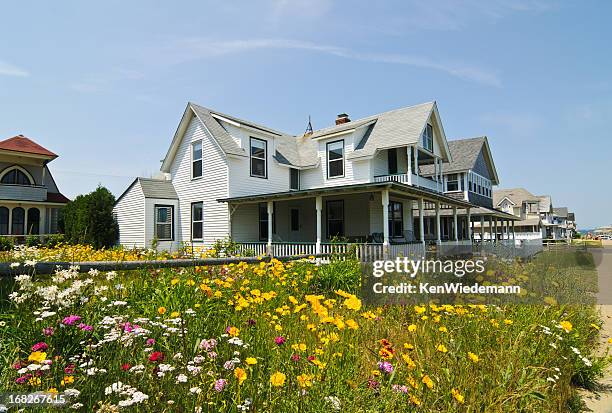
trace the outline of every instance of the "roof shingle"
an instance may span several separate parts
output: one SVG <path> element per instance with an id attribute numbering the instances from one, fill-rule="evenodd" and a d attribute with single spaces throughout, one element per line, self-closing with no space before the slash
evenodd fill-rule
<path id="1" fill-rule="evenodd" d="M 26 153 L 55 157 L 57 157 L 56 154 L 43 147 L 32 140 L 22 135 L 18 135 L 7 139 L 0 142 L 0 150 L 5 150 Z"/>

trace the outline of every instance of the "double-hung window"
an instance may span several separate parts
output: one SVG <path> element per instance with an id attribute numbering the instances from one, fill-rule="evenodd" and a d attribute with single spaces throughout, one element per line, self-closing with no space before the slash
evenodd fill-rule
<path id="1" fill-rule="evenodd" d="M 401 202 L 394 201 L 390 201 L 388 206 L 389 210 L 389 219 L 388 223 L 389 227 L 389 234 L 391 238 L 401 237 L 403 234 L 403 206 Z"/>
<path id="2" fill-rule="evenodd" d="M 398 165 L 397 148 L 393 148 L 388 150 L 388 172 L 390 175 L 397 174 L 398 172 Z"/>
<path id="3" fill-rule="evenodd" d="M 202 140 L 192 142 L 192 178 L 198 178 L 202 176 Z"/>
<path id="4" fill-rule="evenodd" d="M 267 178 L 267 141 L 252 137 L 250 139 L 250 175 L 253 177 L 263 178 Z"/>
<path id="5" fill-rule="evenodd" d="M 334 237 L 343 237 L 345 233 L 344 230 L 344 200 L 337 200 L 335 201 L 327 201 L 326 206 L 327 228 L 327 238 L 330 239 Z"/>
<path id="6" fill-rule="evenodd" d="M 327 154 L 327 178 L 344 177 L 344 140 L 340 140 L 338 141 L 330 142 L 326 144 Z"/>
<path id="7" fill-rule="evenodd" d="M 423 147 L 428 150 L 428 151 L 433 152 L 433 130 L 432 126 L 428 123 L 423 133 Z"/>
<path id="8" fill-rule="evenodd" d="M 170 205 L 155 205 L 155 218 L 154 222 L 155 226 L 155 237 L 157 240 L 164 241 L 173 240 L 173 215 L 174 207 Z"/>
<path id="9" fill-rule="evenodd" d="M 291 167 L 290 172 L 290 190 L 299 190 L 299 170 Z"/>
<path id="10" fill-rule="evenodd" d="M 450 174 L 448 175 L 447 176 L 447 191 L 458 191 L 459 189 L 459 178 L 458 174 Z"/>
<path id="11" fill-rule="evenodd" d="M 192 231 L 191 236 L 192 240 L 203 240 L 203 202 L 197 202 L 191 204 L 191 219 Z"/>

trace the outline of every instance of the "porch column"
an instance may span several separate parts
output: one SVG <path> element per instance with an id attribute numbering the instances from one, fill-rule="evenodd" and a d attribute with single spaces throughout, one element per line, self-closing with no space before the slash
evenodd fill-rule
<path id="1" fill-rule="evenodd" d="M 267 243 L 268 255 L 273 255 L 272 247 L 273 237 L 273 201 L 268 201 L 267 203 L 268 225 L 268 239 Z"/>
<path id="2" fill-rule="evenodd" d="M 381 194 L 382 194 L 383 221 L 383 255 L 388 258 L 389 248 L 389 224 L 388 222 L 389 218 L 388 214 L 389 214 L 389 189 L 384 189 Z"/>
<path id="3" fill-rule="evenodd" d="M 11 235 L 12 233 L 12 212 L 13 208 L 8 208 L 9 212 L 8 219 L 8 234 Z"/>
<path id="4" fill-rule="evenodd" d="M 415 163 L 415 173 L 417 181 L 417 186 L 421 186 L 419 170 L 419 166 L 418 157 L 419 152 L 418 147 L 415 147 L 414 149 Z"/>
<path id="5" fill-rule="evenodd" d="M 419 198 L 418 200 L 419 216 L 419 230 L 420 240 L 422 243 L 424 248 L 425 246 L 424 225 L 424 213 L 423 198 Z"/>
<path id="6" fill-rule="evenodd" d="M 498 220 L 496 216 L 494 219 L 494 242 L 497 243 L 497 239 L 498 225 Z"/>
<path id="7" fill-rule="evenodd" d="M 493 228 L 493 220 L 492 216 L 489 216 L 489 229 L 490 241 L 493 242 L 492 232 Z"/>
<path id="8" fill-rule="evenodd" d="M 436 241 L 439 246 L 441 244 L 441 240 L 440 211 L 440 203 L 436 201 L 435 205 L 436 221 Z"/>
<path id="9" fill-rule="evenodd" d="M 463 184 L 464 199 L 465 201 L 469 201 L 468 186 L 468 174 L 467 172 L 462 174 Z"/>
<path id="10" fill-rule="evenodd" d="M 407 146 L 406 150 L 407 154 L 407 181 L 408 185 L 412 185 L 412 146 Z"/>
<path id="11" fill-rule="evenodd" d="M 453 212 L 454 230 L 454 238 L 457 243 L 459 239 L 458 236 L 458 222 L 457 211 L 457 207 L 453 207 Z"/>
<path id="12" fill-rule="evenodd" d="M 317 196 L 315 200 L 316 206 L 316 247 L 315 251 L 317 255 L 321 253 L 322 225 L 322 196 Z"/>
<path id="13" fill-rule="evenodd" d="M 484 242 L 484 215 L 481 215 L 480 220 L 480 239 L 481 243 Z"/>
<path id="14" fill-rule="evenodd" d="M 512 220 L 512 240 L 515 241 L 515 222 L 516 221 Z"/>
<path id="15" fill-rule="evenodd" d="M 472 227 L 471 212 L 471 208 L 467 208 L 467 215 L 468 227 L 467 231 L 468 239 L 472 244 Z"/>

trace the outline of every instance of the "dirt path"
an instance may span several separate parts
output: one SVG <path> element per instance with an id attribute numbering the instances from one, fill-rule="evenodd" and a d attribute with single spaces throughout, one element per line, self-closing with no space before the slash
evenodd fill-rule
<path id="1" fill-rule="evenodd" d="M 600 345 L 598 351 L 599 355 L 603 355 L 609 346 L 608 342 L 608 338 L 612 337 L 612 246 L 608 245 L 601 249 L 591 249 L 598 269 L 598 281 L 599 287 L 598 302 L 602 303 L 599 307 L 603 323 L 600 333 Z M 612 369 L 610 366 L 605 373 L 604 377 L 598 382 L 598 388 L 593 392 L 586 392 L 582 393 L 587 409 L 593 412 L 602 413 L 612 413 Z"/>

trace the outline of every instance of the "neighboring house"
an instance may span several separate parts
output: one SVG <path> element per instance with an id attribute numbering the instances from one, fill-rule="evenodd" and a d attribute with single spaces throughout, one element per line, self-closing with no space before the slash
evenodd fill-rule
<path id="1" fill-rule="evenodd" d="M 557 230 L 554 235 L 555 239 L 565 239 L 572 238 L 573 234 L 572 230 L 569 223 L 569 212 L 567 207 L 553 207 L 553 219 L 557 226 Z"/>
<path id="2" fill-rule="evenodd" d="M 472 203 L 478 207 L 471 210 L 474 227 L 474 236 L 475 240 L 510 239 L 510 222 L 518 219 L 513 215 L 493 208 L 493 187 L 499 184 L 498 174 L 493 159 L 487 136 L 480 137 L 454 140 L 448 141 L 449 149 L 453 159 L 449 162 L 444 162 L 442 166 L 443 176 L 442 189 L 446 195 Z M 449 239 L 453 230 L 453 218 L 445 215 L 442 220 L 443 239 Z M 426 165 L 421 168 L 423 176 L 431 176 L 435 173 L 431 165 Z M 459 219 L 465 218 L 463 213 Z M 433 220 L 432 216 L 425 219 Z"/>
<path id="3" fill-rule="evenodd" d="M 545 201 L 523 188 L 516 188 L 512 189 L 493 190 L 493 203 L 495 208 L 520 218 L 520 220 L 515 222 L 515 234 L 517 239 L 521 240 L 542 239 L 543 235 L 540 203 Z"/>
<path id="4" fill-rule="evenodd" d="M 48 168 L 47 164 L 58 156 L 23 135 L 19 135 L 0 142 L 0 235 L 21 238 L 25 235 L 39 235 L 52 234 L 58 232 L 58 211 L 70 201 L 61 194 Z"/>
<path id="5" fill-rule="evenodd" d="M 571 212 L 568 212 L 568 214 L 566 222 L 567 226 L 568 238 L 574 238 L 577 232 L 575 213 Z"/>
<path id="6" fill-rule="evenodd" d="M 155 243 L 169 249 L 176 249 L 183 243 L 199 246 L 211 246 L 216 240 L 228 237 L 258 253 L 268 251 L 276 253 L 310 253 L 324 251 L 328 243 L 338 238 L 350 242 L 365 242 L 381 246 L 381 250 L 407 251 L 416 244 L 415 254 L 424 248 L 427 233 L 438 243 L 471 243 L 470 210 L 480 205 L 444 193 L 443 164 L 453 160 L 436 103 L 431 102 L 387 112 L 352 121 L 344 114 L 338 116 L 334 126 L 295 136 L 190 103 L 186 108 L 161 167 L 164 179 L 138 179 L 119 197 L 114 210 L 119 223 L 121 244 L 127 246 L 148 247 Z M 453 231 L 443 238 L 441 219 L 444 210 L 452 211 Z M 427 212 L 434 215 L 433 221 L 424 219 Z"/>

